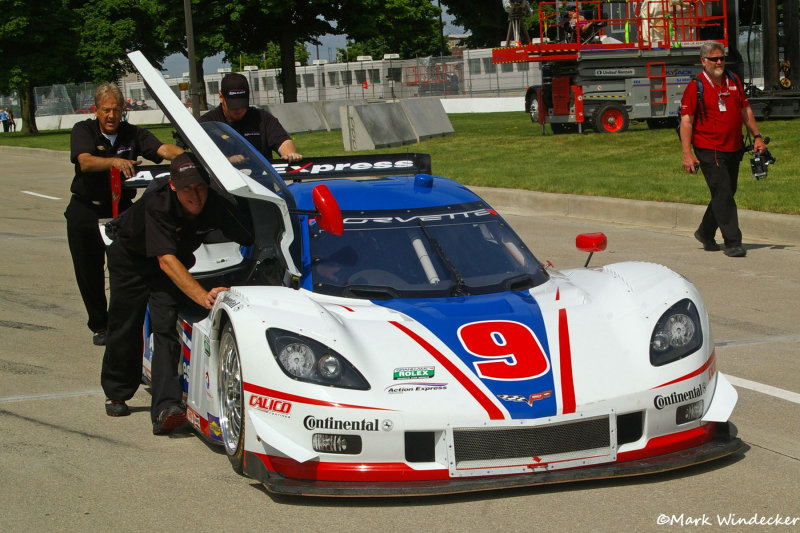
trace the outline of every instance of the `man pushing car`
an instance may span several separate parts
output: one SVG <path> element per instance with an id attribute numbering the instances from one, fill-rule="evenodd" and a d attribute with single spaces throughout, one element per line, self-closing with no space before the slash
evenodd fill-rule
<path id="1" fill-rule="evenodd" d="M 105 412 L 110 416 L 126 416 L 131 412 L 126 403 L 134 394 L 140 384 L 142 364 L 142 326 L 148 306 L 153 340 L 151 416 L 154 434 L 166 434 L 185 423 L 186 415 L 178 366 L 180 347 L 176 326 L 178 306 L 192 305 L 211 310 L 217 297 L 227 287 L 204 288 L 188 271 L 194 263 L 193 253 L 202 243 L 203 236 L 219 228 L 226 237 L 241 244 L 250 244 L 253 239 L 250 227 L 238 210 L 210 188 L 208 175 L 192 154 L 183 153 L 171 161 L 169 178 L 157 179 L 133 206 L 107 225 L 107 234 L 114 240 L 107 250 L 110 285 L 109 319 L 101 382 L 106 395 Z"/>

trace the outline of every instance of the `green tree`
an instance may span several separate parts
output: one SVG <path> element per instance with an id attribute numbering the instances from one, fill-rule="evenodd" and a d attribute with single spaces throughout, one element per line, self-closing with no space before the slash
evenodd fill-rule
<path id="1" fill-rule="evenodd" d="M 16 90 L 19 95 L 23 123 L 22 132 L 36 132 L 34 87 L 59 83 L 90 80 L 94 82 L 114 81 L 131 68 L 125 55 L 129 50 L 140 49 L 157 66 L 170 51 L 152 30 L 160 5 L 159 0 L 0 0 L 0 11 L 4 19 L 0 27 L 0 94 Z"/>
<path id="2" fill-rule="evenodd" d="M 161 61 L 171 52 L 153 30 L 154 22 L 160 13 L 159 3 L 155 0 L 89 0 L 85 2 L 76 2 L 79 6 L 74 9 L 73 19 L 80 22 L 75 29 L 80 37 L 76 55 L 84 67 L 83 74 L 94 83 L 118 80 L 121 76 L 134 69 L 126 57 L 127 51 L 140 50 L 150 62 L 160 66 Z"/>
<path id="3" fill-rule="evenodd" d="M 255 65 L 262 69 L 276 69 L 281 68 L 281 58 L 279 46 L 275 43 L 268 43 L 266 50 L 260 53 L 242 53 L 235 57 L 235 61 L 226 56 L 226 59 L 234 66 L 233 71 L 241 71 L 244 65 Z M 295 61 L 303 65 L 307 65 L 310 54 L 306 48 L 302 43 L 295 44 Z"/>
<path id="4" fill-rule="evenodd" d="M 236 53 L 262 53 L 270 42 L 279 45 L 281 62 L 284 102 L 295 102 L 297 98 L 295 59 L 295 46 L 304 42 L 314 42 L 317 37 L 329 33 L 340 33 L 330 22 L 339 20 L 342 16 L 344 4 L 359 4 L 354 0 L 237 0 L 231 1 L 232 11 L 229 24 L 223 30 L 226 42 L 225 49 L 226 55 L 229 59 Z"/>
<path id="5" fill-rule="evenodd" d="M 212 57 L 225 50 L 225 40 L 222 29 L 230 23 L 232 4 L 226 0 L 192 0 L 191 5 L 195 55 L 195 65 L 198 79 L 202 80 L 204 76 L 203 62 L 205 58 Z M 159 39 L 170 53 L 180 53 L 188 58 L 188 47 L 183 0 L 154 0 L 154 20 L 159 22 L 152 28 Z M 200 111 L 208 109 L 205 83 L 198 83 L 197 88 L 200 99 Z"/>
<path id="6" fill-rule="evenodd" d="M 35 108 L 34 87 L 51 84 L 55 80 L 64 82 L 75 81 L 81 72 L 75 53 L 78 43 L 77 37 L 70 27 L 70 21 L 75 18 L 67 0 L 49 0 L 33 2 L 29 0 L 1 0 L 0 12 L 2 19 L 0 27 L 0 94 L 9 94 L 16 90 L 20 100 L 20 116 L 23 122 L 21 133 L 38 133 L 35 121 Z"/>
<path id="7" fill-rule="evenodd" d="M 351 13 L 340 22 L 339 26 L 355 44 L 351 47 L 358 47 L 361 55 L 370 55 L 377 60 L 387 53 L 397 53 L 403 58 L 423 57 L 440 54 L 442 49 L 447 49 L 443 44 L 439 21 L 440 10 L 428 0 L 363 0 L 361 8 Z M 349 56 L 354 57 L 353 52 L 348 52 Z M 347 48 L 351 48 L 350 41 Z"/>
<path id="8" fill-rule="evenodd" d="M 446 6 L 449 13 L 454 16 L 454 23 L 464 28 L 472 34 L 467 40 L 467 46 L 481 48 L 499 46 L 500 42 L 506 39 L 508 28 L 508 16 L 503 7 L 501 0 L 441 0 L 442 5 Z M 532 1 L 530 3 L 535 13 L 538 12 L 537 4 Z"/>

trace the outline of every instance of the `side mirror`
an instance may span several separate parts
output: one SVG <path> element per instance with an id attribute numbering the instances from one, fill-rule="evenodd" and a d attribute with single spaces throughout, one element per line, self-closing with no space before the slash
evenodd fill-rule
<path id="1" fill-rule="evenodd" d="M 601 233 L 588 233 L 576 235 L 576 247 L 581 251 L 590 253 L 604 251 L 607 246 L 607 238 L 605 234 Z"/>
<path id="2" fill-rule="evenodd" d="M 583 268 L 588 266 L 590 260 L 594 252 L 600 252 L 605 250 L 607 246 L 607 238 L 605 234 L 601 233 L 589 233 L 585 234 L 579 234 L 576 238 L 576 247 L 581 251 L 590 253 Z"/>
<path id="3" fill-rule="evenodd" d="M 337 202 L 332 194 L 326 185 L 321 184 L 314 187 L 312 194 L 312 200 L 319 214 L 314 218 L 324 231 L 334 235 L 343 235 L 343 220 L 341 212 Z"/>

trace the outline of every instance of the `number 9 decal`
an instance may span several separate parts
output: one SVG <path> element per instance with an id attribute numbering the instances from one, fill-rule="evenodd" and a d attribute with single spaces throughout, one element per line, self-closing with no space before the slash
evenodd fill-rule
<path id="1" fill-rule="evenodd" d="M 458 331 L 458 337 L 464 348 L 471 354 L 481 358 L 494 360 L 473 362 L 477 373 L 482 378 L 496 380 L 511 381 L 532 379 L 543 375 L 549 371 L 550 364 L 537 338 L 529 327 L 521 323 L 508 321 L 486 321 L 472 323 L 461 326 Z"/>

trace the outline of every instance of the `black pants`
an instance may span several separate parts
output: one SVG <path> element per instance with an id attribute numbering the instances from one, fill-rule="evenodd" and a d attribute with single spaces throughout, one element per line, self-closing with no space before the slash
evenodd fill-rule
<path id="1" fill-rule="evenodd" d="M 108 318 L 104 268 L 105 264 L 105 246 L 101 237 L 98 224 L 99 219 L 111 216 L 110 207 L 97 206 L 73 196 L 64 214 L 67 221 L 67 239 L 73 263 L 76 281 L 88 315 L 87 327 L 94 332 L 106 330 Z M 109 211 L 106 216 L 105 211 Z"/>
<path id="2" fill-rule="evenodd" d="M 161 410 L 182 401 L 182 385 L 178 367 L 180 360 L 180 346 L 176 326 L 178 305 L 182 294 L 167 276 L 159 268 L 156 260 L 128 252 L 125 247 L 116 242 L 108 248 L 110 291 L 109 320 L 101 376 L 101 383 L 107 397 L 116 400 L 129 400 L 138 388 L 142 376 L 143 344 L 142 331 L 145 313 L 149 305 L 150 325 L 154 340 L 151 373 L 152 394 L 151 409 L 151 418 L 154 422 Z"/>
<path id="3" fill-rule="evenodd" d="M 724 152 L 695 148 L 695 154 L 700 162 L 700 166 L 711 194 L 711 200 L 708 205 L 699 227 L 699 232 L 704 239 L 713 239 L 718 227 L 721 232 L 726 246 L 741 246 L 742 236 L 738 223 L 738 216 L 736 203 L 734 197 L 737 189 L 739 168 L 743 152 Z"/>

